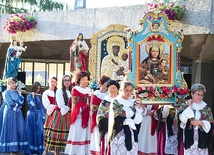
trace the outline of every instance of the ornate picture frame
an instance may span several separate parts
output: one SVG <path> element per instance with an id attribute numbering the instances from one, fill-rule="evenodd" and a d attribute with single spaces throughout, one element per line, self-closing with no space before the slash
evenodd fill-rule
<path id="1" fill-rule="evenodd" d="M 112 24 L 107 27 L 107 28 L 96 33 L 92 35 L 91 43 L 92 47 L 89 52 L 89 72 L 91 73 L 91 77 L 93 81 L 97 81 L 98 78 L 102 75 L 110 76 L 113 80 L 114 78 L 113 74 L 114 75 L 117 69 L 117 65 L 112 64 L 112 62 L 107 60 L 111 60 L 113 58 L 116 62 L 121 60 L 123 52 L 124 54 L 125 52 L 128 56 L 128 50 L 126 49 L 127 45 L 126 37 L 126 33 L 125 29 L 128 27 L 126 25 L 116 24 Z M 112 50 L 113 46 L 118 46 L 119 48 L 119 52 L 117 56 L 116 57 L 112 56 L 113 54 Z"/>
<path id="2" fill-rule="evenodd" d="M 177 97 L 185 97 L 188 93 L 188 88 L 186 82 L 183 77 L 183 74 L 180 70 L 180 54 L 182 47 L 182 42 L 184 37 L 178 21 L 173 21 L 169 20 L 165 14 L 153 11 L 146 14 L 142 20 L 140 20 L 141 30 L 132 31 L 131 29 L 127 29 L 128 48 L 131 53 L 131 60 L 132 58 L 131 69 L 128 75 L 128 80 L 131 81 L 135 85 L 136 97 L 141 100 L 146 104 L 177 104 Z"/>

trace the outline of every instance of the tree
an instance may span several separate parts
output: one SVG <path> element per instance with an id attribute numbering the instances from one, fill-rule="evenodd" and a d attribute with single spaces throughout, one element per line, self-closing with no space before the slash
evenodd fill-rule
<path id="1" fill-rule="evenodd" d="M 0 3 L 0 14 L 10 14 L 21 13 L 25 13 L 41 11 L 52 11 L 63 10 L 67 10 L 69 6 L 63 3 L 56 2 L 52 0 L 1 0 Z"/>

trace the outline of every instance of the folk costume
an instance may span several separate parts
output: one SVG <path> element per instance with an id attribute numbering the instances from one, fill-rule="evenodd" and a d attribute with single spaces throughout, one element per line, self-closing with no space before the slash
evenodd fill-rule
<path id="1" fill-rule="evenodd" d="M 111 155 L 122 155 L 120 154 L 128 155 L 132 155 L 137 154 L 138 150 L 138 136 L 140 125 L 142 121 L 143 117 L 142 118 L 143 109 L 138 107 L 134 105 L 134 103 L 130 97 L 126 100 L 119 96 L 115 99 L 114 99 L 110 106 L 109 120 L 108 141 L 111 147 Z"/>
<path id="2" fill-rule="evenodd" d="M 170 107 L 169 111 L 169 115 L 167 116 L 166 123 L 166 135 L 165 152 L 166 154 L 181 155 L 183 155 L 183 150 L 181 151 L 182 150 L 178 148 L 178 118 L 177 120 L 178 110 L 176 108 L 172 107 Z"/>
<path id="3" fill-rule="evenodd" d="M 109 109 L 111 101 L 112 101 L 116 98 L 113 98 L 108 95 L 106 96 L 105 96 L 99 107 L 97 115 L 97 123 L 99 131 L 100 147 L 100 155 L 104 155 L 105 154 L 105 150 L 107 145 L 107 139 L 108 125 L 109 113 Z M 109 150 L 107 154 L 110 154 L 110 152 Z"/>
<path id="4" fill-rule="evenodd" d="M 53 113 L 53 117 L 52 121 L 51 128 L 48 133 L 49 137 L 48 137 L 47 141 L 49 144 L 49 150 L 57 152 L 64 152 L 69 131 L 70 125 L 70 118 L 71 100 L 71 93 L 69 90 L 65 90 L 62 88 L 61 88 L 57 90 L 56 95 L 56 100 L 57 104 Z M 66 95 L 67 97 L 64 96 Z"/>
<path id="5" fill-rule="evenodd" d="M 157 132 L 157 155 L 166 155 L 165 151 L 164 150 L 166 142 L 166 120 L 169 114 L 169 107 L 168 105 L 164 105 L 166 106 L 158 107 L 160 108 L 156 111 L 155 116 L 158 121 Z"/>
<path id="6" fill-rule="evenodd" d="M 146 105 L 145 112 L 144 110 L 143 120 L 141 124 L 140 130 L 138 136 L 138 153 L 139 155 L 148 154 L 152 154 L 150 153 L 156 154 L 157 150 L 157 138 L 156 133 L 157 125 L 157 121 L 154 117 L 154 113 L 158 110 L 158 105 Z M 146 115 L 147 111 L 153 113 L 153 115 Z"/>
<path id="7" fill-rule="evenodd" d="M 24 100 L 24 96 L 20 95 L 18 91 L 14 90 L 7 90 L 4 92 L 3 99 L 5 104 L 4 107 L 4 112 L 3 116 L 2 127 L 0 135 L 0 152 L 17 152 L 26 153 L 28 150 L 28 144 L 27 140 L 25 127 L 25 123 L 21 109 L 20 109 L 23 104 Z"/>
<path id="8" fill-rule="evenodd" d="M 27 101 L 29 109 L 27 113 L 26 122 L 26 132 L 28 141 L 29 149 L 30 153 L 33 154 L 42 154 L 42 153 L 44 150 L 44 131 L 45 113 L 45 109 L 39 96 L 37 95 L 33 96 L 32 94 L 28 94 L 27 97 Z"/>
<path id="9" fill-rule="evenodd" d="M 90 131 L 91 135 L 90 152 L 91 155 L 96 155 L 100 153 L 100 136 L 98 127 L 96 122 L 97 112 L 100 104 L 106 95 L 108 95 L 108 93 L 107 92 L 103 93 L 99 91 L 101 90 L 96 90 L 91 97 L 91 101 L 90 106 L 92 107 L 91 114 L 92 112 L 91 117 L 91 127 Z"/>
<path id="10" fill-rule="evenodd" d="M 90 149 L 90 109 L 89 105 L 90 101 L 91 90 L 87 87 L 84 88 L 79 86 L 75 86 L 72 90 L 72 107 L 71 120 L 71 124 L 67 141 L 65 152 L 67 154 L 72 155 L 76 154 L 81 155 L 89 155 Z"/>
<path id="11" fill-rule="evenodd" d="M 181 122 L 180 127 L 184 129 L 184 145 L 185 149 L 184 151 L 184 155 L 190 155 L 194 154 L 201 155 L 208 155 L 208 147 L 210 144 L 212 135 L 211 134 L 211 122 L 213 122 L 213 117 L 211 109 L 208 106 L 204 101 L 199 102 L 201 103 L 193 103 L 191 108 L 185 103 L 182 105 L 181 110 L 186 109 L 181 113 L 179 118 Z M 192 120 L 199 120 L 203 121 L 204 125 L 203 127 L 197 126 L 195 127 L 190 124 L 191 119 Z"/>
<path id="12" fill-rule="evenodd" d="M 56 92 L 49 89 L 43 92 L 42 99 L 43 104 L 46 110 L 47 115 L 46 116 L 45 124 L 44 128 L 45 144 L 48 149 L 51 143 L 49 139 L 50 138 L 49 135 L 50 137 L 50 132 L 52 125 L 54 117 L 53 112 L 58 109 L 58 107 L 56 101 Z"/>

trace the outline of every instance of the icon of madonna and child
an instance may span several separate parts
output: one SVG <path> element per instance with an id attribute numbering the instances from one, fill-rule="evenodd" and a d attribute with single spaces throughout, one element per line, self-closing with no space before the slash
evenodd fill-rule
<path id="1" fill-rule="evenodd" d="M 150 41 L 140 45 L 140 56 L 139 73 L 139 84 L 170 84 L 170 46 L 167 44 L 163 42 L 155 40 L 151 40 L 153 41 Z"/>

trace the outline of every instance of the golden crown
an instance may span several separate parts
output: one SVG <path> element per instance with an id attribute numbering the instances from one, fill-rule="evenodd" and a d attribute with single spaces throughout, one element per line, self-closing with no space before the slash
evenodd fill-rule
<path id="1" fill-rule="evenodd" d="M 154 40 L 149 42 L 148 43 L 149 47 L 158 47 L 161 48 L 159 47 L 163 44 L 162 43 L 156 40 Z"/>
<path id="2" fill-rule="evenodd" d="M 158 47 L 160 50 L 160 54 L 162 54 L 164 49 L 164 44 L 163 43 L 156 40 L 152 40 L 154 41 L 147 42 L 146 45 L 146 51 L 148 55 L 149 53 L 149 51 L 151 47 Z"/>

